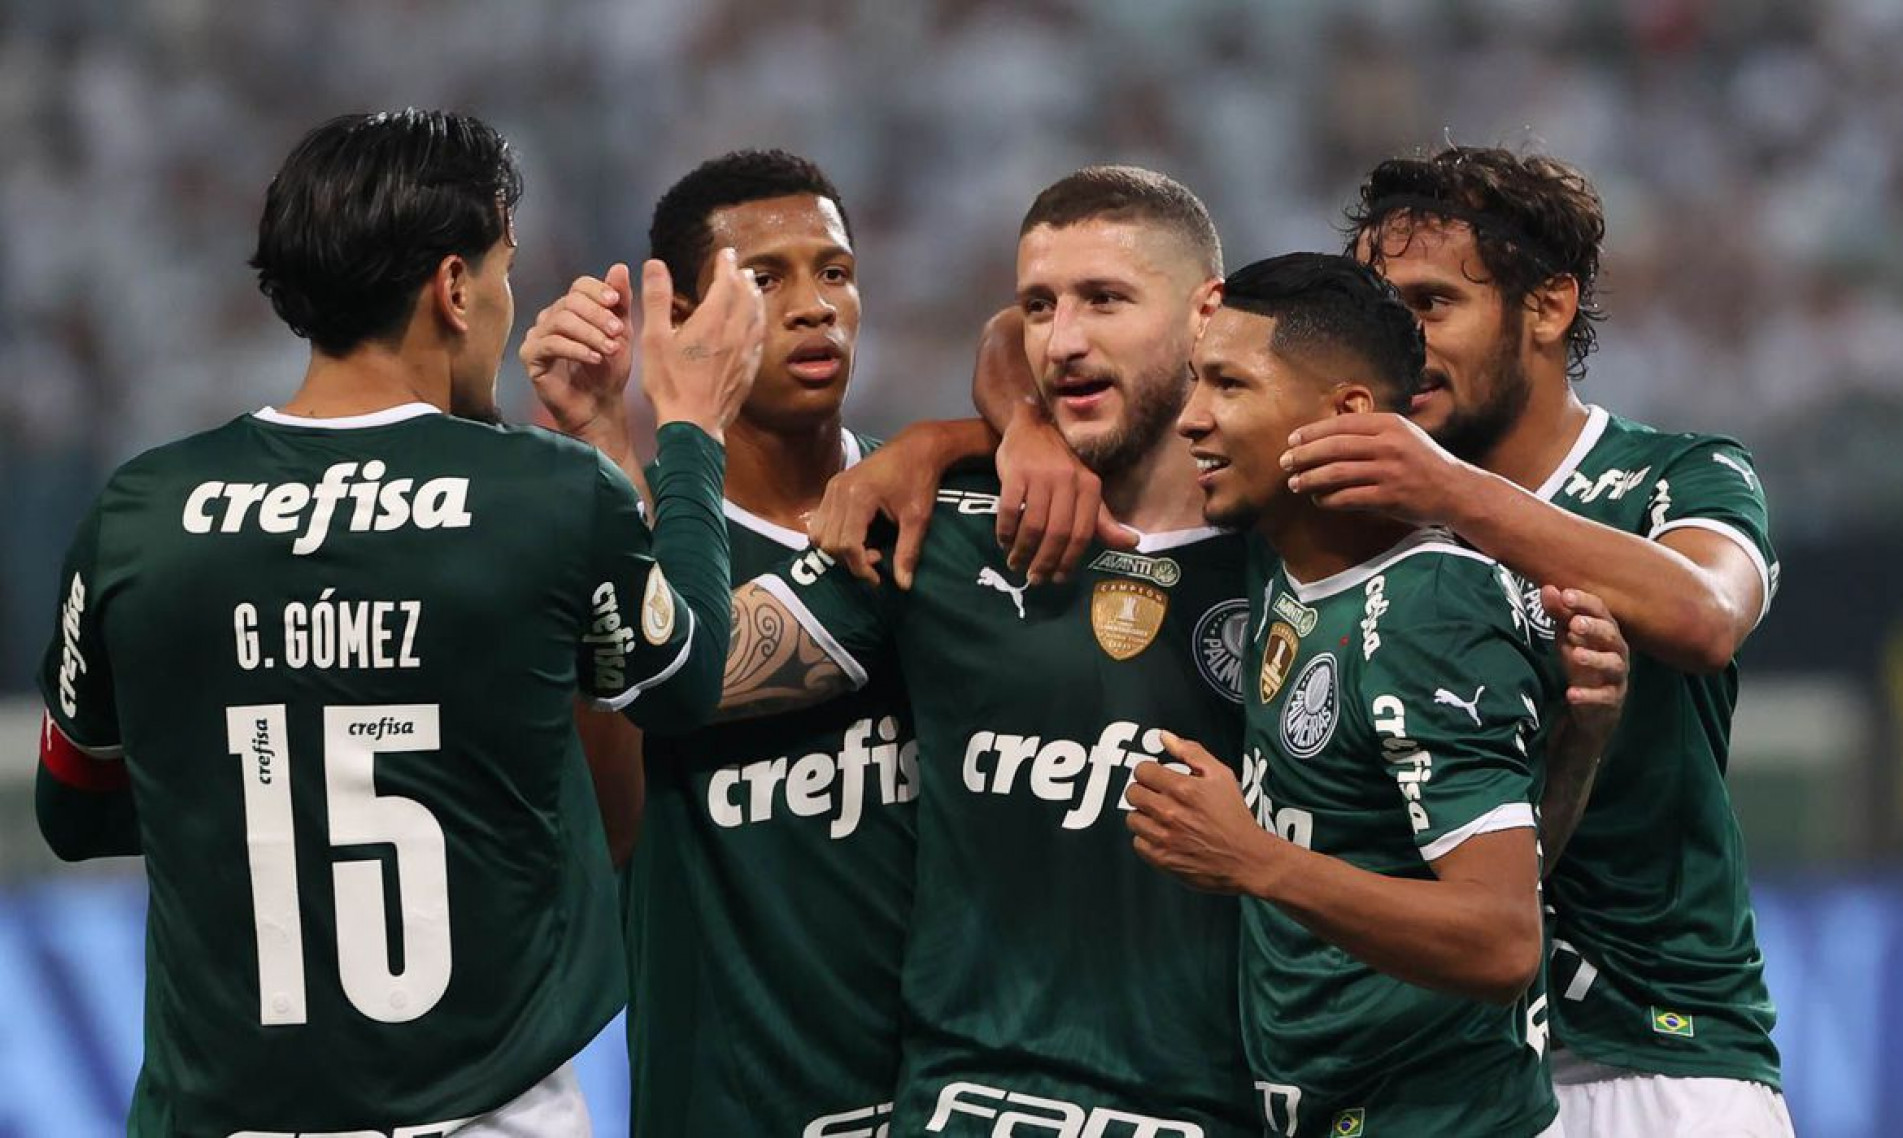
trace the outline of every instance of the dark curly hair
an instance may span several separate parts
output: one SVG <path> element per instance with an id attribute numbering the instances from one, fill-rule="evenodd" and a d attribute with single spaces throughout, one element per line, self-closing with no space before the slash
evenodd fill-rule
<path id="1" fill-rule="evenodd" d="M 1421 382 L 1425 363 L 1425 344 L 1420 325 L 1395 288 L 1367 266 L 1348 256 L 1300 251 L 1250 263 L 1224 279 L 1223 305 L 1276 320 L 1270 347 L 1279 353 L 1323 348 L 1348 352 L 1367 363 L 1386 409 L 1404 413 Z"/>
<path id="2" fill-rule="evenodd" d="M 1020 225 L 1020 238 L 1041 224 L 1060 229 L 1089 220 L 1152 222 L 1172 231 L 1193 251 L 1211 277 L 1222 275 L 1222 254 L 1217 232 L 1204 204 L 1186 187 L 1168 176 L 1136 166 L 1099 165 L 1082 168 L 1050 185 L 1037 196 Z"/>
<path id="3" fill-rule="evenodd" d="M 1596 297 L 1605 224 L 1602 201 L 1586 175 L 1568 164 L 1544 155 L 1519 155 L 1504 149 L 1454 146 L 1426 158 L 1393 158 L 1381 163 L 1367 176 L 1346 216 L 1350 252 L 1368 235 L 1368 261 L 1377 268 L 1392 249 L 1376 238 L 1398 224 L 1402 250 L 1412 239 L 1412 226 L 1424 219 L 1464 222 L 1472 229 L 1483 265 L 1506 302 L 1519 305 L 1535 288 L 1556 277 L 1571 277 L 1578 287 L 1578 310 L 1566 333 L 1569 378 L 1584 378 L 1586 357 L 1597 347 L 1596 323 L 1604 318 Z"/>
<path id="4" fill-rule="evenodd" d="M 507 143 L 497 131 L 472 115 L 413 109 L 392 112 L 345 115 L 329 120 L 305 135 L 286 159 L 268 188 L 251 265 L 257 272 L 259 287 L 291 330 L 327 355 L 342 356 L 366 341 L 399 336 L 414 307 L 418 291 L 446 256 L 460 255 L 475 265 L 510 229 L 511 217 L 522 193 L 522 178 Z"/>
<path id="5" fill-rule="evenodd" d="M 710 219 L 715 210 L 760 200 L 797 195 L 810 195 L 829 200 L 838 208 L 850 242 L 852 223 L 837 189 L 816 163 L 780 149 L 732 151 L 704 162 L 671 186 L 656 203 L 649 229 L 650 256 L 665 262 L 677 292 L 691 300 L 698 300 L 700 270 L 714 251 Z"/>

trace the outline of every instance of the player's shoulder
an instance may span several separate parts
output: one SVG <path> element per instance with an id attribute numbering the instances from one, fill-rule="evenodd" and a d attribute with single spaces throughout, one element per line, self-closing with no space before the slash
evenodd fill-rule
<path id="1" fill-rule="evenodd" d="M 1512 618 L 1525 601 L 1517 578 L 1498 561 L 1462 542 L 1455 534 L 1438 526 L 1417 530 L 1375 565 L 1364 591 L 1380 594 L 1381 602 L 1409 624 L 1424 626 L 1445 623 L 1520 623 Z"/>
<path id="2" fill-rule="evenodd" d="M 1727 435 L 1690 431 L 1672 431 L 1605 411 L 1604 428 L 1596 450 L 1662 464 L 1694 451 L 1714 450 L 1735 452 L 1748 459 L 1750 453 L 1741 441 Z"/>

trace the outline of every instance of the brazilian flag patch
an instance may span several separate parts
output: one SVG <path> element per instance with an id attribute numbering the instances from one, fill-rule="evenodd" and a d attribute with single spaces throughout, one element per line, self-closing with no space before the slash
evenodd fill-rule
<path id="1" fill-rule="evenodd" d="M 1329 1132 L 1336 1138 L 1365 1138 L 1365 1108 L 1352 1108 L 1341 1112 L 1336 1117 Z"/>
<path id="2" fill-rule="evenodd" d="M 1695 1038 L 1695 1027 L 1693 1017 L 1683 1013 L 1651 1007 L 1650 1012 L 1652 1029 L 1655 1033 L 1685 1038 Z"/>

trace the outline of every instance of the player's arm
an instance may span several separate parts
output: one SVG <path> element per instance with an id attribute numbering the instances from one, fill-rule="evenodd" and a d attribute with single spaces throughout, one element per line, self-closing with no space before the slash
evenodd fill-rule
<path id="1" fill-rule="evenodd" d="M 982 419 L 919 421 L 906 427 L 871 454 L 829 480 L 822 501 L 809 520 L 808 533 L 813 543 L 871 586 L 879 583 L 877 567 L 886 555 L 875 547 L 871 534 L 875 521 L 883 516 L 897 525 L 897 539 L 892 550 L 892 572 L 899 588 L 908 589 L 927 530 L 937 490 L 947 470 L 972 459 L 990 462 L 999 442 L 997 436 Z"/>
<path id="2" fill-rule="evenodd" d="M 1629 648 L 1603 601 L 1587 592 L 1542 586 L 1540 602 L 1553 621 L 1565 685 L 1564 708 L 1547 739 L 1545 776 L 1539 822 L 1543 872 L 1549 874 L 1561 857 L 1587 806 L 1601 759 L 1620 720 L 1627 690 L 1630 660 Z"/>
<path id="3" fill-rule="evenodd" d="M 1260 827 L 1246 805 L 1233 772 L 1196 743 L 1166 734 L 1163 743 L 1172 757 L 1190 767 L 1187 775 L 1157 763 L 1143 763 L 1134 770 L 1128 819 L 1139 855 L 1200 889 L 1253 896 L 1275 904 L 1319 936 L 1376 969 L 1413 984 L 1495 1004 L 1512 1004 L 1538 974 L 1542 950 L 1535 835 L 1531 824 L 1474 835 L 1429 862 L 1433 879 L 1388 877 L 1304 848 Z"/>
<path id="4" fill-rule="evenodd" d="M 1655 541 L 1586 519 L 1541 499 L 1507 479 L 1453 458 L 1407 419 L 1387 413 L 1340 417 L 1296 430 L 1282 464 L 1293 473 L 1291 490 L 1314 495 L 1323 505 L 1380 511 L 1422 524 L 1442 524 L 1530 580 L 1560 582 L 1601 595 L 1635 647 L 1683 671 L 1702 673 L 1724 669 L 1765 611 L 1770 585 L 1764 556 L 1734 525 L 1715 529 L 1685 523 L 1658 532 Z M 1684 505 L 1686 490 L 1673 483 L 1672 495 Z"/>
<path id="5" fill-rule="evenodd" d="M 722 696 L 716 719 L 724 721 L 762 717 L 814 706 L 863 685 L 866 674 L 843 651 L 837 660 L 821 637 L 802 623 L 801 616 L 783 599 L 755 580 L 735 591 L 732 600 L 732 638 L 724 672 Z"/>
<path id="6" fill-rule="evenodd" d="M 612 863 L 618 868 L 628 861 L 637 843 L 645 804 L 645 772 L 643 762 L 643 737 L 639 728 L 623 715 L 595 710 L 578 699 L 575 714 L 576 727 L 590 773 Z"/>
<path id="7" fill-rule="evenodd" d="M 40 763 L 36 778 L 35 799 L 37 823 L 49 847 L 61 860 L 74 861 L 113 856 L 136 856 L 142 853 L 136 808 L 122 757 L 113 749 L 84 748 L 73 742 L 57 724 L 49 710 L 42 724 Z"/>
<path id="8" fill-rule="evenodd" d="M 102 511 L 96 505 L 80 527 L 63 563 L 54 626 L 37 678 L 45 706 L 35 793 L 36 817 L 43 837 L 56 855 L 67 861 L 100 857 L 136 855 L 142 852 L 136 807 L 124 761 L 118 724 L 114 670 L 106 650 L 104 618 L 111 601 L 99 581 Z"/>

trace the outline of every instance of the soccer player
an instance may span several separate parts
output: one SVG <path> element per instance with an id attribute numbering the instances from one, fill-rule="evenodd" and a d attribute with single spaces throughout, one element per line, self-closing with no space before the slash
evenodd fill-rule
<path id="1" fill-rule="evenodd" d="M 1001 1135 L 1030 1131 L 1206 1138 L 1260 1133 L 1237 1022 L 1237 903 L 1189 890 L 1138 860 L 1120 823 L 1132 769 L 1161 759 L 1164 731 L 1207 735 L 1234 755 L 1240 727 L 1237 681 L 1244 618 L 1242 541 L 1205 526 L 1189 453 L 1169 432 L 1185 394 L 1183 377 L 1196 331 L 1216 305 L 1221 253 L 1205 209 L 1187 189 L 1159 174 L 1127 167 L 1091 167 L 1060 180 L 1038 196 L 1021 225 L 1016 292 L 1028 326 L 1024 347 L 1060 430 L 1102 480 L 1104 497 L 1142 536 L 1132 552 L 1094 547 L 1070 580 L 1034 587 L 1007 566 L 993 535 L 1000 485 L 995 475 L 957 475 L 943 489 L 911 590 L 869 585 L 816 550 L 736 594 L 736 622 L 763 635 L 730 662 L 726 702 L 753 709 L 806 705 L 868 683 L 882 653 L 897 648 L 919 732 L 917 878 L 902 980 L 907 1023 L 891 1133 Z"/>
<path id="2" fill-rule="evenodd" d="M 1155 765 L 1137 770 L 1128 820 L 1140 855 L 1198 888 L 1243 894 L 1242 1005 L 1245 1042 L 1271 1134 L 1529 1137 L 1547 1132 L 1556 1117 L 1537 1002 L 1527 997 L 1543 961 L 1534 801 L 1548 712 L 1559 700 L 1550 653 L 1532 641 L 1517 578 L 1440 532 L 1376 516 L 1329 511 L 1288 490 L 1277 446 L 1297 426 L 1333 415 L 1405 408 L 1419 381 L 1425 350 L 1411 313 L 1373 272 L 1344 256 L 1297 253 L 1249 265 L 1226 279 L 1224 300 L 1195 351 L 1195 385 L 1178 424 L 1196 458 L 1210 522 L 1252 529 L 1279 557 L 1264 589 L 1251 589 L 1242 780 L 1191 739 L 1164 740 L 1189 774 Z"/>
<path id="3" fill-rule="evenodd" d="M 1352 211 L 1355 252 L 1393 280 L 1420 318 L 1428 340 L 1428 384 L 1405 419 L 1395 415 L 1345 416 L 1294 432 L 1286 458 L 1294 489 L 1328 504 L 1445 525 L 1532 581 L 1560 576 L 1603 597 L 1636 649 L 1624 722 L 1604 758 L 1582 820 L 1547 879 L 1556 922 L 1552 974 L 1555 1073 L 1568 1134 L 1589 1138 L 1703 1133 L 1789 1135 L 1769 999 L 1750 906 L 1742 841 L 1723 778 L 1738 677 L 1735 653 L 1768 608 L 1778 580 L 1763 491 L 1746 449 L 1725 437 L 1661 432 L 1583 403 L 1573 389 L 1594 341 L 1594 293 L 1605 220 L 1598 196 L 1582 173 L 1548 157 L 1455 147 L 1423 160 L 1391 159 L 1371 172 Z"/>
<path id="4" fill-rule="evenodd" d="M 509 281 L 520 176 L 504 139 L 479 120 L 450 113 L 410 111 L 334 118 L 300 141 L 270 184 L 253 264 L 279 316 L 313 347 L 303 384 L 288 401 L 140 456 L 115 472 L 72 544 L 41 684 L 48 706 L 38 790 L 41 829 L 63 857 L 143 852 L 150 886 L 145 1059 L 127 1126 L 132 1135 L 440 1134 L 581 1135 L 590 1124 L 568 1061 L 623 1004 L 613 880 L 569 708 L 575 691 L 655 727 L 691 728 L 713 710 L 728 631 L 727 551 L 718 508 L 723 430 L 746 394 L 761 347 L 760 296 L 725 253 L 697 318 L 670 330 L 666 268 L 644 271 L 644 377 L 662 423 L 658 526 L 650 537 L 633 487 L 595 451 L 545 432 L 496 426 L 495 378 L 514 313 Z"/>
<path id="5" fill-rule="evenodd" d="M 645 811 L 628 789 L 603 795 L 607 829 L 633 847 L 625 894 L 630 993 L 631 1131 L 646 1138 L 726 1134 L 869 1134 L 888 1117 L 899 1064 L 899 972 L 912 889 L 916 756 L 896 663 L 882 658 L 864 690 L 820 707 L 677 735 L 646 736 L 614 716 L 588 730 L 591 760 L 624 765 L 614 784 L 640 786 L 645 748 Z M 780 565 L 806 548 L 805 521 L 830 479 L 873 445 L 842 426 L 841 408 L 853 366 L 861 306 L 849 220 L 837 189 L 814 163 L 781 151 L 739 151 L 707 161 L 672 186 L 654 208 L 649 247 L 678 283 L 675 313 L 685 319 L 700 303 L 717 267 L 716 249 L 729 246 L 761 285 L 768 316 L 767 344 L 752 392 L 728 431 L 724 509 L 735 584 Z M 584 278 L 537 319 L 521 350 L 530 374 L 619 366 L 611 380 L 585 389 L 619 392 L 629 376 L 625 353 L 594 364 L 589 355 L 610 346 L 614 306 L 599 303 L 606 281 Z M 776 633 L 772 627 L 740 626 L 734 644 L 743 655 Z M 597 411 L 556 402 L 550 408 L 567 427 L 588 421 Z M 617 399 L 603 413 L 626 424 Z"/>

